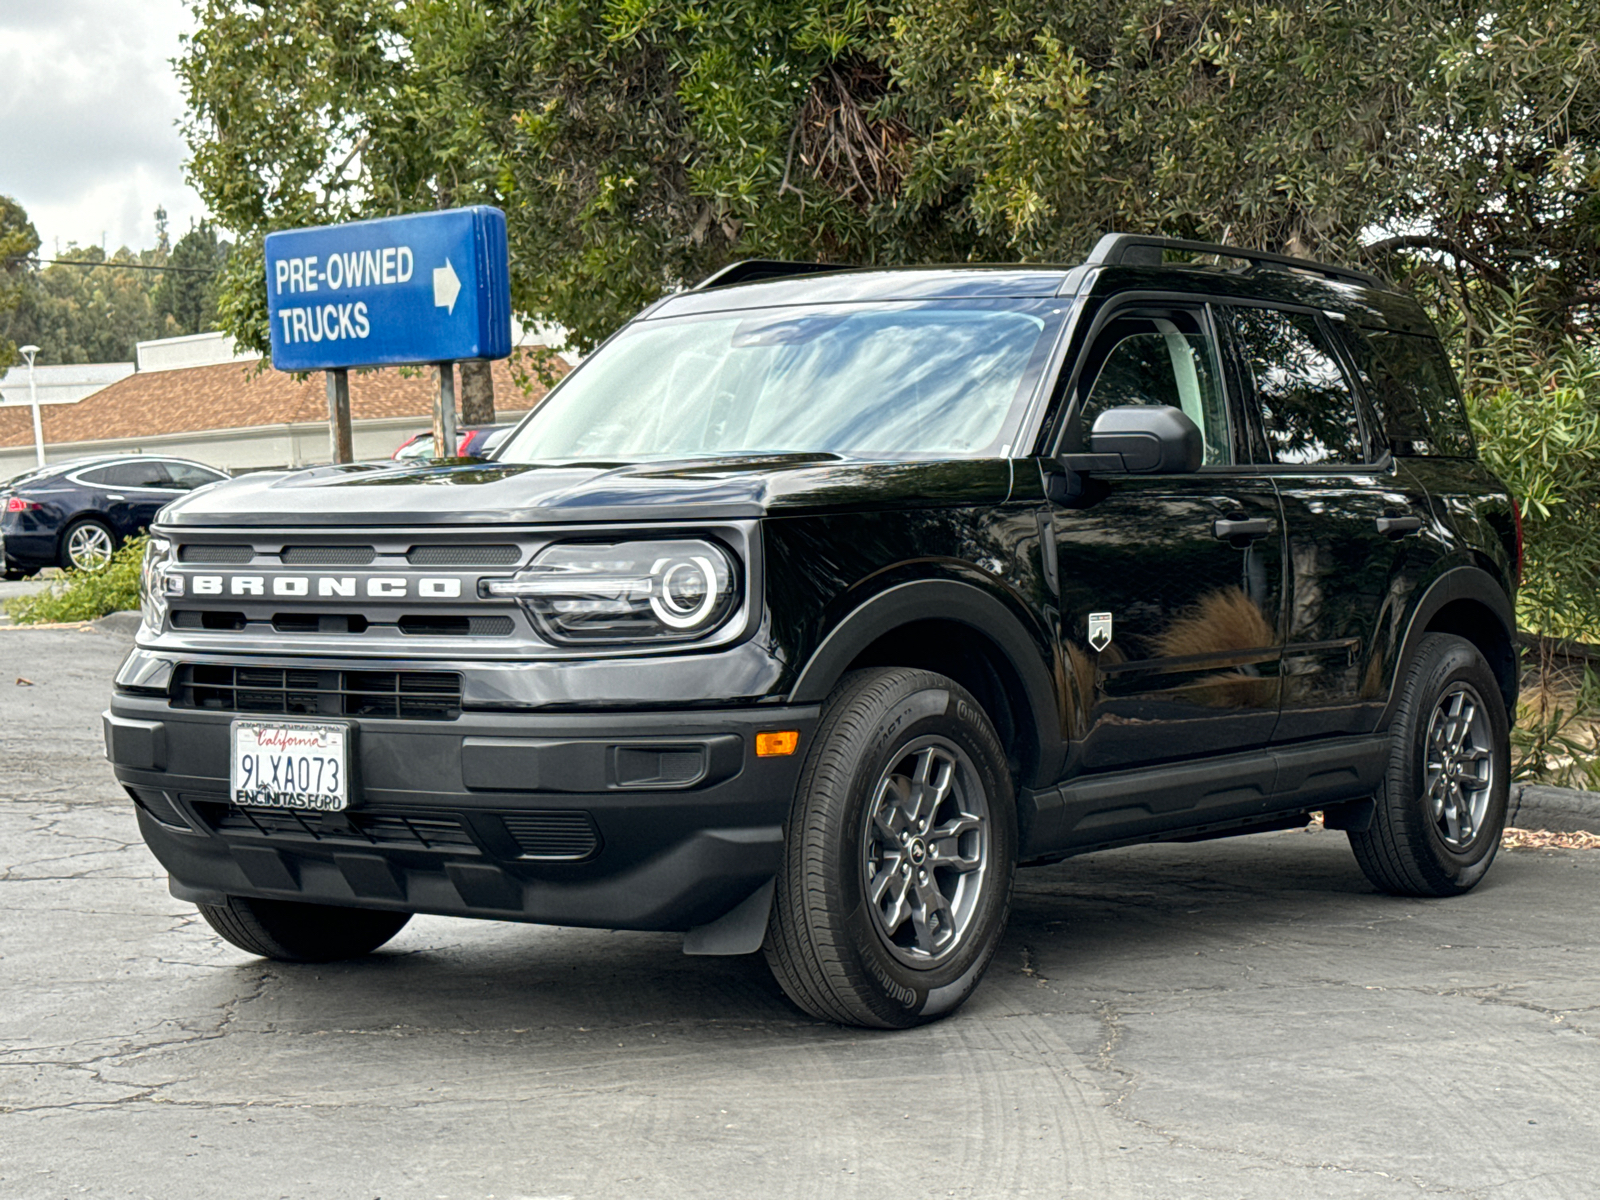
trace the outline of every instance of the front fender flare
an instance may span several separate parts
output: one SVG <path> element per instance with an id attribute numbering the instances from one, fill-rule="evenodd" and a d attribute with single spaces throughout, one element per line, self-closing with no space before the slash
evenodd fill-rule
<path id="1" fill-rule="evenodd" d="M 825 699 L 852 662 L 873 642 L 903 625 L 926 620 L 954 621 L 969 626 L 995 644 L 1018 676 L 1029 707 L 1039 758 L 1034 779 L 1052 781 L 1060 774 L 1065 748 L 1059 727 L 1059 704 L 1046 652 L 1015 612 L 997 597 L 973 585 L 952 580 L 926 579 L 896 584 L 870 597 L 839 622 L 827 635 L 804 666 L 790 694 L 790 703 L 817 703 Z"/>

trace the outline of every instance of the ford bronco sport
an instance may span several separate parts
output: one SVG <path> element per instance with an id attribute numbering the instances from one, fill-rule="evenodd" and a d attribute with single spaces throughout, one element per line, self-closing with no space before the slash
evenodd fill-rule
<path id="1" fill-rule="evenodd" d="M 243 478 L 196 492 L 162 511 L 143 572 L 143 624 L 105 718 L 109 756 L 173 890 L 237 947 L 276 959 L 327 960 L 368 954 L 419 913 L 683 933 L 690 954 L 764 953 L 783 989 L 807 1013 L 846 1024 L 900 1028 L 950 1013 L 971 994 L 1005 931 L 1015 868 L 1113 846 L 1297 827 L 1321 811 L 1376 887 L 1407 896 L 1448 896 L 1474 887 L 1494 859 L 1506 810 L 1520 524 L 1513 498 L 1478 460 L 1445 352 L 1419 305 L 1362 272 L 1233 248 L 1110 234 L 1081 265 L 844 270 L 745 262 L 649 307 L 567 377 L 489 460 L 341 465 Z"/>

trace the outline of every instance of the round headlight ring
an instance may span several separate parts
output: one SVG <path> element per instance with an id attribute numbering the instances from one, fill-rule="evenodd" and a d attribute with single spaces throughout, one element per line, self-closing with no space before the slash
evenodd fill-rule
<path id="1" fill-rule="evenodd" d="M 651 609 L 663 624 L 678 630 L 688 630 L 702 624 L 715 609 L 719 597 L 714 566 L 706 557 L 694 556 L 689 558 L 660 560 L 651 568 L 655 583 L 650 598 Z"/>

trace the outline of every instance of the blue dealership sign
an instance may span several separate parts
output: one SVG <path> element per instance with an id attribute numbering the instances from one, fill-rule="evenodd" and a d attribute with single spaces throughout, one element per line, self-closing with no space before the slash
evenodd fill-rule
<path id="1" fill-rule="evenodd" d="M 288 371 L 501 358 L 511 354 L 511 323 L 506 222 L 499 208 L 473 207 L 274 233 L 266 237 L 265 250 L 273 367 Z"/>

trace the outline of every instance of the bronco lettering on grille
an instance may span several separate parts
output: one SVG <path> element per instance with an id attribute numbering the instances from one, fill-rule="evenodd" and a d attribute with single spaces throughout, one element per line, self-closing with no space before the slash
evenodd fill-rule
<path id="1" fill-rule="evenodd" d="M 189 577 L 189 594 L 195 596 L 271 596 L 281 598 L 354 598 L 360 595 L 380 599 L 419 598 L 437 600 L 459 600 L 463 594 L 462 579 L 451 576 L 428 576 L 414 579 L 399 575 L 370 576 L 242 575 L 198 574 Z"/>

